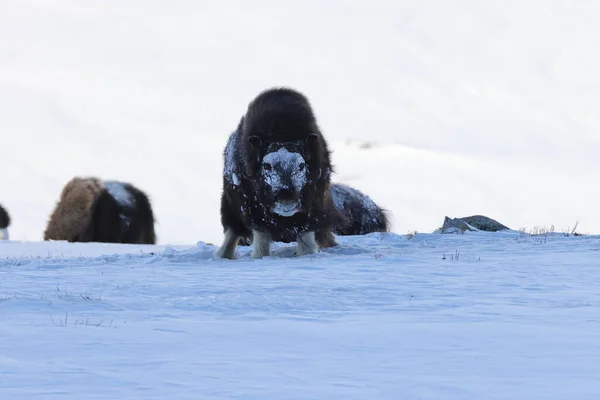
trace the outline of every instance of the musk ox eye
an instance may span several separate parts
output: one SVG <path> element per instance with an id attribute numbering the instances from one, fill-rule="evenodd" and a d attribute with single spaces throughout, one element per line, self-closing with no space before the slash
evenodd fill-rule
<path id="1" fill-rule="evenodd" d="M 270 163 L 263 163 L 262 166 L 265 171 L 271 171 L 272 169 L 272 167 Z"/>
<path id="2" fill-rule="evenodd" d="M 298 169 L 299 171 L 303 171 L 305 168 L 305 162 L 304 164 L 303 162 L 299 164 Z"/>

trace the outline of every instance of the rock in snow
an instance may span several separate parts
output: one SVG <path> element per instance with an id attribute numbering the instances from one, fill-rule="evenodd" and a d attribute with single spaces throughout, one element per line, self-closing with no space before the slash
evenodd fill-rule
<path id="1" fill-rule="evenodd" d="M 509 230 L 509 228 L 495 220 L 485 216 L 479 215 L 458 218 L 450 218 L 446 215 L 442 227 L 435 230 L 434 233 L 448 234 L 459 233 L 463 233 L 466 231 L 479 231 L 494 232 L 502 230 Z"/>

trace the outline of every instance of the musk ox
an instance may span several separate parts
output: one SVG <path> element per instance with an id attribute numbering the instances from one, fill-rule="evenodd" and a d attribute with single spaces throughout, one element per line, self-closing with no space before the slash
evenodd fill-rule
<path id="1" fill-rule="evenodd" d="M 155 244 L 154 217 L 150 202 L 146 194 L 129 183 L 114 181 L 104 181 L 94 177 L 75 177 L 64 186 L 58 202 L 50 217 L 47 227 L 44 233 L 44 240 L 65 240 L 71 242 L 96 242 L 142 244 Z"/>
<path id="2" fill-rule="evenodd" d="M 7 210 L 1 205 L 0 206 L 0 240 L 9 240 L 9 236 L 8 227 L 10 226 L 11 220 L 10 216 Z"/>
<path id="3" fill-rule="evenodd" d="M 337 226 L 344 223 L 343 215 L 335 208 L 329 194 L 330 177 L 333 171 L 326 140 L 322 134 L 308 99 L 302 94 L 290 88 L 273 88 L 262 92 L 251 101 L 237 128 L 230 136 L 224 151 L 223 187 L 220 210 L 225 239 L 215 255 L 224 258 L 235 258 L 235 250 L 241 238 L 253 238 L 252 258 L 260 258 L 270 255 L 271 241 L 297 242 L 296 255 L 315 254 L 319 249 L 337 245 L 332 231 Z"/>
<path id="4" fill-rule="evenodd" d="M 380 207 L 368 196 L 357 189 L 344 184 L 335 183 L 330 186 L 330 194 L 336 208 L 341 211 L 349 223 L 343 226 L 338 227 L 333 231 L 339 235 L 362 235 L 374 232 L 389 232 L 389 220 L 387 210 Z"/>

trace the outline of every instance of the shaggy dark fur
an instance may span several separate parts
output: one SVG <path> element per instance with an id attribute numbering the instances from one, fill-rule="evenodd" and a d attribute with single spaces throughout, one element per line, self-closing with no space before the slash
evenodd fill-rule
<path id="1" fill-rule="evenodd" d="M 120 185 L 132 196 L 133 200 L 131 204 L 119 202 L 108 190 L 104 190 L 97 199 L 93 218 L 87 234 L 93 238 L 89 241 L 103 242 L 145 244 L 156 244 L 154 225 L 154 217 L 150 202 L 146 194 L 129 183 L 115 182 L 109 182 L 113 184 Z"/>
<path id="2" fill-rule="evenodd" d="M 249 105 L 236 130 L 231 134 L 224 152 L 223 190 L 221 200 L 221 221 L 227 237 L 218 256 L 233 258 L 233 251 L 240 238 L 250 238 L 253 231 L 266 235 L 273 241 L 289 242 L 298 240 L 300 235 L 313 231 L 319 248 L 337 245 L 331 230 L 346 221 L 333 204 L 329 195 L 330 176 L 333 171 L 326 141 L 319 128 L 308 99 L 296 91 L 286 88 L 274 88 L 260 93 Z M 299 201 L 300 211 L 290 216 L 283 216 L 274 211 L 275 204 L 291 203 Z M 278 155 L 290 156 L 292 161 L 279 162 Z M 272 174 L 277 174 L 277 184 L 270 178 Z M 270 158 L 264 159 L 268 153 Z"/>
<path id="3" fill-rule="evenodd" d="M 389 232 L 389 223 L 388 212 L 380 207 L 369 197 L 365 194 L 354 188 L 343 184 L 335 183 L 330 186 L 331 197 L 337 209 L 338 208 L 350 222 L 348 225 L 339 227 L 333 231 L 339 235 L 362 235 L 375 232 Z"/>
<path id="4" fill-rule="evenodd" d="M 96 178 L 73 178 L 64 188 L 59 201 L 51 215 L 44 237 L 45 240 L 66 240 L 70 242 L 96 242 L 142 244 L 155 244 L 154 217 L 150 202 L 146 194 L 129 183 L 110 181 L 102 181 Z"/>
<path id="5" fill-rule="evenodd" d="M 362 235 L 375 232 L 389 232 L 390 227 L 388 211 L 380 207 L 369 197 L 357 189 L 344 184 L 332 183 L 330 186 L 330 196 L 335 206 L 344 216 L 348 223 L 343 225 L 336 226 L 333 230 L 334 233 L 341 236 L 350 235 Z M 252 236 L 239 238 L 239 245 L 246 246 L 252 244 Z"/>
<path id="6" fill-rule="evenodd" d="M 11 219 L 9 214 L 7 210 L 1 205 L 0 206 L 0 229 L 4 229 L 9 227 L 11 222 Z"/>

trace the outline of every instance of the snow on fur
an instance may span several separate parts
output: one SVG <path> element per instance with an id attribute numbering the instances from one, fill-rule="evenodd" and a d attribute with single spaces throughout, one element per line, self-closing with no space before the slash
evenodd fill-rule
<path id="1" fill-rule="evenodd" d="M 122 182 L 114 181 L 104 181 L 104 186 L 113 198 L 122 206 L 128 208 L 135 208 L 135 199 L 131 193 L 127 189 Z"/>
<path id="2" fill-rule="evenodd" d="M 291 178 L 292 183 L 295 188 L 301 188 L 306 184 L 307 180 L 305 165 L 306 165 L 305 160 L 299 153 L 289 151 L 285 148 L 281 148 L 275 152 L 267 153 L 263 159 L 263 165 L 266 164 L 272 166 L 272 170 L 267 170 L 263 169 L 263 176 L 267 184 L 274 190 L 283 189 L 287 189 L 287 187 L 283 187 L 282 172 L 287 171 L 293 171 Z"/>
<path id="3" fill-rule="evenodd" d="M 375 232 L 385 232 L 389 230 L 389 225 L 387 211 L 378 206 L 371 198 L 359 190 L 350 186 L 339 183 L 333 183 L 330 187 L 330 195 L 335 206 L 342 212 L 349 222 L 347 226 L 337 228 L 335 232 L 341 235 L 360 235 Z"/>

